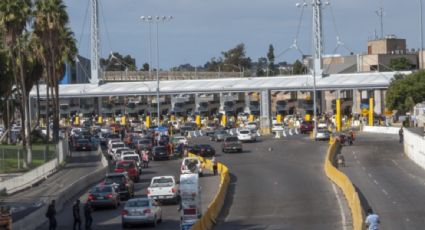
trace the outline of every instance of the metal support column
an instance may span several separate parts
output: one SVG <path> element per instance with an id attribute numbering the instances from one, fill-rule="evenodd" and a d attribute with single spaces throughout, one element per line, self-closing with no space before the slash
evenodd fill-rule
<path id="1" fill-rule="evenodd" d="M 269 90 L 265 90 L 261 91 L 261 101 L 260 120 L 260 125 L 262 134 L 270 134 L 271 128 L 271 91 Z"/>

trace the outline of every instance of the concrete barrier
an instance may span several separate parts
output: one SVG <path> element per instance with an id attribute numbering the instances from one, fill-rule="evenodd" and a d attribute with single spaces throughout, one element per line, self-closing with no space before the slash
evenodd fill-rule
<path id="1" fill-rule="evenodd" d="M 364 227 L 363 221 L 364 217 L 363 211 L 358 194 L 349 178 L 342 172 L 337 169 L 334 165 L 334 161 L 337 148 L 337 142 L 332 141 L 327 151 L 324 167 L 325 172 L 328 178 L 330 179 L 341 188 L 351 211 L 353 230 L 362 230 Z"/>
<path id="2" fill-rule="evenodd" d="M 66 203 L 70 201 L 80 194 L 83 190 L 88 188 L 94 184 L 98 182 L 104 177 L 106 173 L 108 168 L 102 164 L 103 166 L 92 173 L 80 178 L 80 179 L 69 185 L 65 188 L 56 196 L 49 199 L 56 199 L 56 211 L 59 212 L 64 208 Z M 16 222 L 13 222 L 12 229 L 29 230 L 33 230 L 47 222 L 47 218 L 45 216 L 47 209 L 47 203 L 42 206 L 28 215 Z M 103 154 L 101 152 L 102 162 L 107 161 Z"/>
<path id="3" fill-rule="evenodd" d="M 220 175 L 220 183 L 218 191 L 212 202 L 209 205 L 207 210 L 197 222 L 191 227 L 191 230 L 208 230 L 212 229 L 220 213 L 224 203 L 227 192 L 227 190 L 230 180 L 229 171 L 226 165 L 219 163 L 217 165 L 218 171 Z M 205 168 L 212 170 L 212 162 L 202 157 L 189 153 L 189 157 L 197 157 L 202 160 L 205 164 Z"/>
<path id="4" fill-rule="evenodd" d="M 424 137 L 421 136 L 412 132 L 405 128 L 404 131 L 404 151 L 405 153 L 411 160 L 424 169 L 425 169 L 425 141 Z"/>
<path id="5" fill-rule="evenodd" d="M 376 126 L 363 126 L 362 132 L 376 133 L 391 134 L 398 134 L 398 132 L 400 128 L 396 127 L 377 126 Z"/>

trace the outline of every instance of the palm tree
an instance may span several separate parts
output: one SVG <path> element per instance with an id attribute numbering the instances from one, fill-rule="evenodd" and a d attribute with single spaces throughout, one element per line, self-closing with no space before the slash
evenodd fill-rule
<path id="1" fill-rule="evenodd" d="M 46 81 L 48 88 L 50 88 L 53 99 L 53 130 L 54 128 L 53 136 L 55 141 L 58 140 L 59 122 L 59 89 L 58 85 L 59 81 L 59 75 L 62 71 L 64 60 L 63 58 L 68 49 L 65 46 L 66 42 L 64 34 L 68 34 L 64 31 L 69 30 L 66 26 L 68 23 L 68 17 L 65 6 L 62 0 L 36 0 L 35 4 L 36 6 L 35 14 L 34 31 L 39 38 L 44 49 L 43 54 L 45 60 L 44 64 L 47 71 L 47 81 Z M 75 40 L 71 40 L 74 41 L 73 47 L 75 47 Z"/>
<path id="2" fill-rule="evenodd" d="M 28 102 L 26 95 L 26 87 L 25 78 L 24 63 L 22 60 L 21 44 L 22 40 L 20 38 L 25 30 L 27 24 L 31 18 L 32 3 L 31 0 L 2 0 L 0 3 L 0 24 L 4 33 L 4 44 L 8 49 L 11 60 L 13 73 L 16 87 L 20 88 L 20 92 L 22 101 L 20 105 L 25 108 L 21 109 L 22 125 L 25 134 L 22 139 L 27 151 L 27 164 L 31 164 L 32 160 L 30 132 L 30 126 Z M 20 77 L 18 81 L 18 76 Z"/>

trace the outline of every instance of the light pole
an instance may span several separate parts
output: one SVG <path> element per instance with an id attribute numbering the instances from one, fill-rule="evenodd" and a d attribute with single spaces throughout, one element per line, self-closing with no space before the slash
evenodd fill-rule
<path id="1" fill-rule="evenodd" d="M 422 69 L 423 67 L 423 61 L 424 63 L 423 54 L 423 15 L 422 4 L 422 0 L 419 0 L 420 8 L 420 39 L 421 45 L 420 54 L 420 58 L 419 69 Z"/>
<path id="2" fill-rule="evenodd" d="M 156 96 L 157 104 L 157 127 L 161 126 L 160 125 L 160 110 L 159 93 L 160 95 L 159 88 L 160 84 L 159 79 L 159 22 L 164 22 L 169 21 L 173 19 L 173 16 L 150 16 L 144 17 L 146 16 L 141 16 L 142 21 L 146 21 L 150 24 L 150 23 L 155 22 L 156 24 L 156 36 L 157 62 L 156 78 L 157 82 Z M 150 46 L 151 48 L 151 36 L 149 33 Z M 148 30 L 151 31 L 151 29 Z"/>

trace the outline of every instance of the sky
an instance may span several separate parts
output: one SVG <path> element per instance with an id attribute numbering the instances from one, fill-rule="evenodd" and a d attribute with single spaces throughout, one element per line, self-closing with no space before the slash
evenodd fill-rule
<path id="1" fill-rule="evenodd" d="M 292 63 L 303 55 L 311 54 L 312 8 L 310 4 L 303 9 L 295 6 L 297 2 L 302 4 L 303 0 L 146 0 L 99 0 L 99 13 L 101 41 L 101 57 L 107 57 L 111 51 L 136 58 L 136 64 L 140 69 L 142 64 L 149 61 L 149 24 L 141 20 L 140 16 L 173 16 L 172 20 L 159 24 L 159 65 L 161 69 L 168 69 L 182 64 L 203 65 L 213 57 L 219 57 L 223 51 L 227 51 L 240 43 L 245 43 L 246 53 L 253 61 L 266 56 L 270 43 L 274 46 L 276 61 Z M 399 38 L 405 38 L 409 49 L 420 49 L 420 13 L 419 0 L 398 1 L 394 0 L 329 0 L 330 5 L 323 8 L 324 48 L 326 54 L 334 54 L 363 53 L 367 52 L 367 41 L 381 35 L 380 17 L 375 13 L 381 6 L 384 12 L 383 19 L 384 35 L 395 35 Z M 90 58 L 90 0 L 64 0 L 69 15 L 70 25 L 75 34 L 80 55 Z M 152 46 L 152 65 L 156 68 L 157 64 L 156 39 L 156 27 L 154 23 L 151 30 Z M 294 42 L 296 39 L 299 49 L 289 49 Z M 337 36 L 342 45 L 337 45 Z"/>

